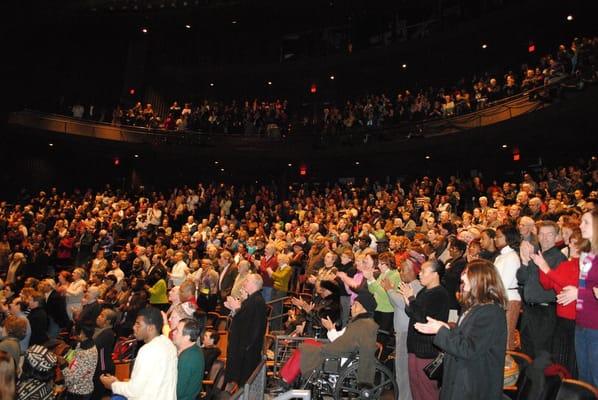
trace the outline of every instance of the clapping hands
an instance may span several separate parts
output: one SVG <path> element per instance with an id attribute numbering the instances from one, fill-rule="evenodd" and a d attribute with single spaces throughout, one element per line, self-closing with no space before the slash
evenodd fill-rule
<path id="1" fill-rule="evenodd" d="M 238 299 L 231 296 L 228 296 L 226 301 L 224 302 L 224 306 L 229 309 L 229 310 L 234 311 L 238 310 L 241 306 L 241 300 Z"/>
<path id="2" fill-rule="evenodd" d="M 439 331 L 441 327 L 445 327 L 449 329 L 451 328 L 447 323 L 434 319 L 430 317 L 427 317 L 427 323 L 415 323 L 414 328 L 418 331 L 425 334 L 435 334 Z"/>

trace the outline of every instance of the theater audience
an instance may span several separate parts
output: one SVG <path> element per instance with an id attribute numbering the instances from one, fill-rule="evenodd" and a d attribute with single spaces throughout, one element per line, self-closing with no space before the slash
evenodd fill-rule
<path id="1" fill-rule="evenodd" d="M 466 260 L 494 259 L 510 304 L 505 314 L 510 349 L 517 349 L 515 334 L 519 312 L 515 274 L 526 272 L 523 295 L 546 289 L 559 303 L 554 312 L 555 328 L 546 345 L 554 360 L 573 370 L 574 333 L 572 323 L 575 319 L 577 334 L 591 332 L 591 315 L 579 310 L 578 293 L 585 295 L 582 308 L 596 300 L 592 290 L 583 293 L 573 264 L 566 268 L 561 262 L 547 268 L 539 257 L 554 253 L 565 259 L 561 249 L 568 245 L 568 256 L 575 260 L 575 236 L 582 211 L 591 208 L 598 194 L 598 175 L 592 162 L 583 167 L 548 168 L 523 175 L 523 182 L 503 182 L 490 180 L 425 176 L 403 184 L 365 180 L 362 184 L 290 185 L 284 201 L 277 187 L 198 184 L 170 192 L 132 193 L 111 190 L 64 193 L 56 191 L 20 198 L 16 205 L 0 206 L 0 234 L 5 233 L 12 256 L 20 252 L 29 260 L 37 248 L 45 248 L 49 259 L 44 274 L 21 268 L 19 284 L 6 284 L 0 296 L 6 299 L 0 320 L 8 332 L 14 316 L 27 319 L 27 313 L 37 327 L 45 306 L 50 321 L 64 319 L 62 326 L 50 324 L 34 342 L 43 343 L 69 325 L 67 308 L 74 312 L 84 303 L 81 311 L 70 315 L 98 325 L 94 339 L 98 351 L 93 398 L 109 393 L 97 375 L 114 373 L 107 356 L 114 343 L 113 330 L 124 336 L 131 335 L 140 310 L 149 302 L 165 308 L 170 327 L 164 331 L 174 341 L 181 319 L 201 319 L 199 311 L 229 314 L 218 300 L 230 292 L 224 303 L 232 307 L 232 326 L 227 326 L 224 314 L 205 340 L 207 353 L 216 354 L 217 329 L 228 330 L 227 378 L 230 392 L 252 373 L 261 356 L 266 320 L 266 306 L 259 299 L 252 269 L 271 280 L 272 300 L 288 292 L 295 272 L 294 289 L 307 293 L 291 300 L 292 307 L 281 318 L 281 328 L 291 335 L 325 337 L 329 330 L 340 331 L 348 324 L 350 307 L 362 289 L 371 289 L 376 300 L 375 317 L 380 325 L 396 332 L 398 376 L 401 398 L 426 398 L 426 388 L 437 394 L 437 383 L 429 380 L 420 369 L 437 354 L 430 338 L 412 329 L 426 307 L 440 315 L 460 298 L 460 267 Z M 54 290 L 51 272 L 60 264 L 56 256 L 59 243 L 71 229 L 78 230 L 84 225 L 98 257 L 81 265 L 63 265 Z M 414 269 L 428 258 L 447 260 L 449 276 L 440 279 L 438 270 L 428 264 L 419 275 L 424 289 L 420 290 Z M 530 314 L 525 309 L 521 324 L 525 352 L 528 348 Z M 540 285 L 567 270 L 567 284 Z M 591 380 L 590 361 L 579 363 L 580 377 Z M 95 260 L 113 267 L 107 272 L 100 268 L 90 275 Z M 160 303 L 146 290 L 161 285 Z M 19 345 L 22 355 L 28 349 L 27 332 Z M 430 300 L 430 293 L 444 292 L 447 298 Z M 173 286 L 165 301 L 166 287 L 177 279 L 180 286 Z M 255 330 L 253 313 L 264 319 Z M 460 310 L 462 324 L 467 323 L 467 309 Z M 13 332 L 9 341 L 13 347 L 20 337 Z M 592 255 L 581 254 L 579 263 L 587 262 Z M 77 260 L 79 251 L 75 245 L 70 259 Z M 401 284 L 397 289 L 399 275 L 414 291 Z M 518 246 L 525 261 L 519 268 Z M 69 281 L 67 270 L 74 270 L 74 282 Z M 519 246 L 520 234 L 515 225 L 527 239 Z M 530 307 L 554 307 L 548 302 Z M 164 272 L 175 278 L 167 283 Z M 462 99 L 454 98 L 455 109 Z M 559 221 L 556 225 L 542 221 Z"/>

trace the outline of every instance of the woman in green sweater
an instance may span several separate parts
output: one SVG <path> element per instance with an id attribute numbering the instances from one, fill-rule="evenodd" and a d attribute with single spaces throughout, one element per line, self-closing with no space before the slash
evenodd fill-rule
<path id="1" fill-rule="evenodd" d="M 364 276 L 367 281 L 369 291 L 374 295 L 377 305 L 374 316 L 375 321 L 379 325 L 379 329 L 389 332 L 393 332 L 393 324 L 394 310 L 387 293 L 381 284 L 382 280 L 390 283 L 391 288 L 396 289 L 401 281 L 400 274 L 396 269 L 395 256 L 391 252 L 386 252 L 379 255 L 378 260 L 378 266 L 380 273 L 378 277 L 374 279 L 374 269 L 364 271 Z"/>
<path id="2" fill-rule="evenodd" d="M 146 285 L 146 289 L 149 294 L 149 304 L 165 312 L 168 310 L 169 306 L 167 291 L 167 287 L 164 270 L 160 268 L 156 268 L 151 274 L 148 280 L 149 285 Z"/>

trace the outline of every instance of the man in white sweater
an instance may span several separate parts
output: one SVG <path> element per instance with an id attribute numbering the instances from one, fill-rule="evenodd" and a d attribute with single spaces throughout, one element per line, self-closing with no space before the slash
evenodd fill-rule
<path id="1" fill-rule="evenodd" d="M 147 307 L 139 312 L 133 329 L 136 338 L 145 343 L 138 352 L 130 380 L 126 382 L 118 381 L 116 377 L 106 374 L 102 375 L 100 379 L 103 385 L 114 393 L 125 397 L 129 400 L 149 400 L 153 399 L 168 400 L 176 400 L 177 370 L 177 350 L 174 344 L 166 337 L 162 335 L 163 318 L 159 310 L 152 307 Z"/>

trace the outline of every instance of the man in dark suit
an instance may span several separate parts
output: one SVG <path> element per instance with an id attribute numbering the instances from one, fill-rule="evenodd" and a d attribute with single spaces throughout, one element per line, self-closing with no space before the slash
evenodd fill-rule
<path id="1" fill-rule="evenodd" d="M 115 373 L 115 366 L 111 356 L 114 350 L 116 336 L 113 328 L 117 318 L 117 313 L 113 310 L 109 308 L 105 308 L 101 312 L 96 321 L 97 328 L 93 338 L 98 354 L 98 360 L 95 374 L 94 375 L 94 390 L 91 399 L 101 399 L 105 396 L 109 396 L 110 392 L 102 385 L 99 378 L 101 374 L 109 374 L 111 375 Z"/>
<path id="2" fill-rule="evenodd" d="M 27 300 L 30 311 L 27 317 L 31 327 L 31 332 L 30 345 L 44 345 L 48 340 L 47 330 L 48 326 L 48 318 L 45 308 L 44 310 L 45 296 L 40 292 L 34 290 L 27 298 Z"/>
<path id="3" fill-rule="evenodd" d="M 233 258 L 231 253 L 225 250 L 220 255 L 218 262 L 220 268 L 219 281 L 218 286 L 219 292 L 222 302 L 226 301 L 232 290 L 238 271 L 237 267 L 233 264 Z"/>
<path id="4" fill-rule="evenodd" d="M 46 311 L 49 317 L 48 334 L 49 338 L 56 338 L 61 330 L 69 327 L 70 323 L 66 310 L 66 305 L 65 298 L 57 292 L 55 290 L 56 285 L 53 279 L 43 279 L 38 286 L 39 291 L 43 293 L 46 299 Z"/>
<path id="5" fill-rule="evenodd" d="M 98 298 L 100 293 L 98 288 L 94 286 L 88 288 L 83 297 L 82 302 L 83 306 L 79 314 L 76 319 L 77 323 L 81 325 L 89 325 L 94 326 L 99 315 L 101 311 L 101 306 L 98 302 Z"/>
<path id="6" fill-rule="evenodd" d="M 265 301 L 261 294 L 263 283 L 261 276 L 257 274 L 249 274 L 243 284 L 243 289 L 248 297 L 242 301 L 229 296 L 224 305 L 231 310 L 234 315 L 230 327 L 227 352 L 227 361 L 225 373 L 226 387 L 227 391 L 234 392 L 235 388 L 244 384 L 261 361 L 264 338 L 266 332 L 267 312 Z"/>

